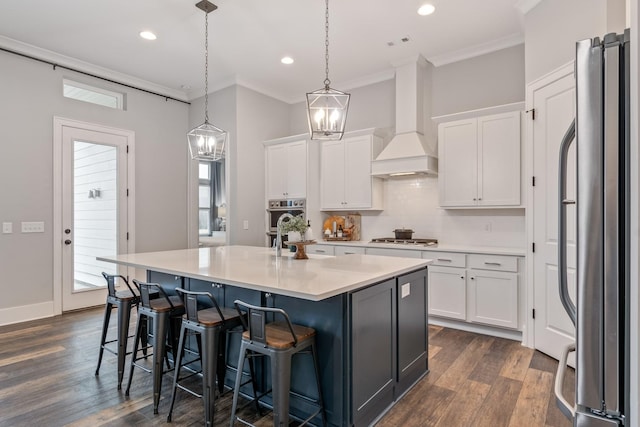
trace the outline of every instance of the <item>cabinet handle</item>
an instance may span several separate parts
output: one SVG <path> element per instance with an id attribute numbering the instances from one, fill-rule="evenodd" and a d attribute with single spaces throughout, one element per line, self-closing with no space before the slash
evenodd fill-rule
<path id="1" fill-rule="evenodd" d="M 344 252 L 345 255 L 350 254 L 356 254 L 353 252 Z"/>
<path id="2" fill-rule="evenodd" d="M 475 280 L 475 277 L 470 277 L 471 280 Z"/>
<path id="3" fill-rule="evenodd" d="M 323 253 L 327 252 L 325 250 L 317 249 L 316 248 L 316 253 Z"/>
<path id="4" fill-rule="evenodd" d="M 174 280 L 177 281 L 181 278 L 178 276 L 174 276 Z"/>
<path id="5" fill-rule="evenodd" d="M 460 276 L 461 279 L 465 279 L 465 276 Z"/>
<path id="6" fill-rule="evenodd" d="M 478 201 L 481 201 L 482 199 L 483 198 L 478 198 Z"/>
<path id="7" fill-rule="evenodd" d="M 218 283 L 213 283 L 211 284 L 213 288 L 214 286 L 215 288 L 220 289 L 224 286 L 223 285 Z"/>
<path id="8" fill-rule="evenodd" d="M 473 201 L 476 201 L 478 199 L 474 198 L 473 197 Z"/>
<path id="9" fill-rule="evenodd" d="M 501 266 L 501 263 L 497 262 L 489 262 L 485 261 L 484 264 L 486 265 Z"/>
<path id="10" fill-rule="evenodd" d="M 437 258 L 437 261 L 446 262 L 452 262 L 452 259 L 448 258 Z"/>

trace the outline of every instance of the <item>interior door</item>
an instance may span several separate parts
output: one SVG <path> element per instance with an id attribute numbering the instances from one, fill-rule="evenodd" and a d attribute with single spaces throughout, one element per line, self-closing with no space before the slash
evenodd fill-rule
<path id="1" fill-rule="evenodd" d="M 533 129 L 533 170 L 536 184 L 533 188 L 533 213 L 535 250 L 533 254 L 534 274 L 534 299 L 535 315 L 534 344 L 536 349 L 558 359 L 563 348 L 575 339 L 575 329 L 560 300 L 558 288 L 558 177 L 559 149 L 562 138 L 575 116 L 575 86 L 573 65 L 564 67 L 546 78 L 533 89 L 533 107 L 535 111 L 535 119 L 532 123 Z M 569 291 L 575 304 L 576 286 L 576 214 L 575 205 L 569 205 L 567 212 L 567 255 Z M 576 200 L 576 159 L 575 144 L 571 145 L 567 169 L 567 199 Z"/>
<path id="2" fill-rule="evenodd" d="M 63 126 L 61 134 L 62 166 L 62 238 L 60 242 L 62 255 L 62 310 L 66 311 L 103 304 L 106 297 L 106 283 L 101 273 L 128 275 L 125 268 L 95 260 L 97 256 L 108 256 L 128 252 L 127 160 L 127 136 L 72 126 Z"/>

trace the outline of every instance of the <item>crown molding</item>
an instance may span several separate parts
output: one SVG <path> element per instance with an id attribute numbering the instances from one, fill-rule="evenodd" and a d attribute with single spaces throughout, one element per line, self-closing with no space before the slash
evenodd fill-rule
<path id="1" fill-rule="evenodd" d="M 527 14 L 527 13 L 539 4 L 542 0 L 519 0 L 517 4 L 514 7 L 523 15 Z"/>
<path id="2" fill-rule="evenodd" d="M 468 59 L 500 50 L 522 44 L 524 43 L 524 35 L 520 33 L 515 33 L 507 37 L 489 42 L 476 45 L 449 53 L 429 57 L 428 60 L 430 62 L 436 67 Z"/>
<path id="3" fill-rule="evenodd" d="M 83 61 L 25 43 L 0 35 L 0 47 L 60 65 L 71 68 L 121 83 L 164 95 L 184 101 L 189 101 L 187 93 L 160 85 L 126 74 L 102 67 Z"/>

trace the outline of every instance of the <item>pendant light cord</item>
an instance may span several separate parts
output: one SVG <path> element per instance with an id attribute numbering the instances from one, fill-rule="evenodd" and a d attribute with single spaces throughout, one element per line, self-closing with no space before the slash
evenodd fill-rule
<path id="1" fill-rule="evenodd" d="M 205 11 L 205 124 L 209 124 L 208 111 L 208 11 Z"/>
<path id="2" fill-rule="evenodd" d="M 329 71 L 329 0 L 325 0 L 326 5 L 325 18 L 325 73 L 326 77 L 324 82 L 325 86 L 325 90 L 329 90 L 330 86 Z"/>

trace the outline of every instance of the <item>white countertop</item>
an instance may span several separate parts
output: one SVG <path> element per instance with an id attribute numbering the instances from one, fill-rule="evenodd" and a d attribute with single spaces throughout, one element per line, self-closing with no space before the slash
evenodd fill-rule
<path id="1" fill-rule="evenodd" d="M 310 254 L 308 260 L 296 260 L 292 258 L 294 254 L 283 249 L 281 258 L 275 258 L 275 249 L 249 246 L 224 246 L 216 247 L 120 255 L 97 258 L 98 260 L 202 280 L 221 283 L 315 301 L 321 300 L 354 290 L 400 275 L 426 267 L 432 260 L 366 255 L 350 255 L 338 257 L 332 257 Z"/>
<path id="2" fill-rule="evenodd" d="M 454 245 L 438 244 L 430 246 L 407 244 L 381 243 L 372 243 L 369 241 L 328 241 L 320 240 L 315 244 L 322 245 L 347 246 L 356 247 L 384 248 L 391 249 L 403 249 L 423 251 L 457 252 L 464 253 L 493 254 L 498 255 L 521 256 L 525 256 L 527 251 L 523 248 L 500 247 L 478 246 L 472 246 Z"/>

